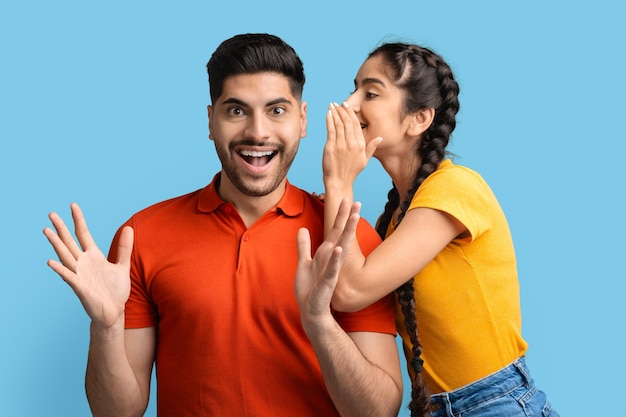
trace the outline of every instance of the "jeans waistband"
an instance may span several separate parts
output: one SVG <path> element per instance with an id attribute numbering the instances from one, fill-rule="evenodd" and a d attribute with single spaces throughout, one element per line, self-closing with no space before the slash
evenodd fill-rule
<path id="1" fill-rule="evenodd" d="M 506 394 L 518 387 L 523 385 L 529 387 L 534 384 L 523 356 L 509 365 L 494 373 L 470 384 L 452 391 L 431 395 L 431 407 L 433 410 L 450 408 L 455 409 L 462 410 L 471 408 L 487 400 L 481 393 L 488 390 L 491 398 L 496 398 Z"/>

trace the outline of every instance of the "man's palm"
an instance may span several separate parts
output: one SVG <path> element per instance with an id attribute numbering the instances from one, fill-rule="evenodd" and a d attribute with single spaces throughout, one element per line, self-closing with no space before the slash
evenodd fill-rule
<path id="1" fill-rule="evenodd" d="M 51 228 L 45 228 L 44 233 L 53 247 L 60 261 L 49 260 L 47 264 L 65 280 L 78 296 L 85 310 L 95 324 L 105 327 L 111 327 L 123 316 L 124 306 L 130 294 L 130 258 L 133 242 L 133 231 L 129 226 L 122 230 L 118 245 L 118 259 L 116 263 L 109 262 L 93 240 L 89 231 L 81 210 L 75 203 L 71 206 L 78 245 L 62 220 L 56 213 L 51 213 L 50 218 L 56 230 L 56 234 Z"/>

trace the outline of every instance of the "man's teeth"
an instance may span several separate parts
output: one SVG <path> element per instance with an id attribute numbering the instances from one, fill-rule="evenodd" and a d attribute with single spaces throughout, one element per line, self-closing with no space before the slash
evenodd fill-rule
<path id="1" fill-rule="evenodd" d="M 242 156 L 253 157 L 260 157 L 269 156 L 273 155 L 274 151 L 259 151 L 247 150 L 243 150 L 240 152 Z"/>

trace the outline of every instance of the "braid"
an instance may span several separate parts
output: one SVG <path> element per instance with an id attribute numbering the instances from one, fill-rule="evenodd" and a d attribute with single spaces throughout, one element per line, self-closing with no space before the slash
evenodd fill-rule
<path id="1" fill-rule="evenodd" d="M 430 394 L 423 377 L 421 373 L 423 362 L 421 358 L 422 349 L 418 336 L 416 314 L 415 315 L 414 279 L 412 278 L 396 290 L 396 294 L 404 317 L 404 324 L 411 341 L 413 358 L 411 364 L 415 375 L 412 381 L 411 400 L 409 407 L 412 417 L 429 415 Z"/>
<path id="2" fill-rule="evenodd" d="M 421 162 L 409 190 L 400 204 L 398 190 L 394 187 L 389 193 L 385 211 L 380 217 L 377 224 L 377 230 L 383 239 L 394 211 L 400 205 L 399 221 L 403 219 L 413 197 L 421 185 L 429 175 L 436 171 L 446 155 L 446 148 L 456 124 L 456 115 L 460 107 L 458 99 L 459 87 L 450 68 L 443 59 L 429 49 L 413 45 L 398 43 L 391 43 L 382 45 L 371 53 L 370 57 L 381 53 L 391 73 L 391 77 L 405 92 L 405 101 L 404 106 L 407 113 L 426 108 L 433 108 L 436 112 L 431 126 L 423 133 L 415 151 Z M 397 299 L 404 317 L 404 323 L 412 345 L 412 359 L 411 364 L 415 376 L 412 381 L 412 393 L 409 407 L 412 417 L 429 415 L 430 394 L 421 373 L 423 362 L 421 358 L 422 349 L 418 335 L 418 328 L 415 307 L 415 298 L 414 279 L 412 278 L 396 290 Z"/>
<path id="3" fill-rule="evenodd" d="M 392 219 L 393 214 L 395 210 L 399 204 L 399 193 L 397 189 L 394 184 L 392 189 L 388 193 L 388 201 L 385 206 L 384 211 L 379 217 L 376 223 L 376 230 L 380 237 L 384 240 L 386 236 L 387 229 Z"/>
<path id="4" fill-rule="evenodd" d="M 421 164 L 417 171 L 411 187 L 406 196 L 401 208 L 400 219 L 404 216 L 412 198 L 419 187 L 428 176 L 435 171 L 446 155 L 446 149 L 452 132 L 456 126 L 456 115 L 460 107 L 458 99 L 459 89 L 458 83 L 454 79 L 451 69 L 443 59 L 431 51 L 414 45 L 409 48 L 410 54 L 420 57 L 435 72 L 438 89 L 438 100 L 428 100 L 438 102 L 438 106 L 435 106 L 435 115 L 432 124 L 423 134 L 418 146 L 417 153 L 421 160 Z M 407 81 L 404 85 L 410 85 Z M 416 100 L 406 100 L 411 102 Z M 417 108 L 427 106 L 422 105 Z"/>
<path id="5" fill-rule="evenodd" d="M 415 302 L 413 282 L 412 278 L 396 290 L 397 297 L 403 314 L 405 326 L 410 337 L 411 341 L 413 358 L 412 365 L 416 375 L 412 382 L 412 397 L 409 407 L 412 416 L 422 416 L 426 415 L 430 401 L 430 395 L 425 383 L 421 374 L 422 361 L 421 356 L 422 349 L 418 339 L 417 324 L 415 310 Z M 388 193 L 388 202 L 386 203 L 384 211 L 379 217 L 376 224 L 376 230 L 382 239 L 385 239 L 388 227 L 392 220 L 393 214 L 399 203 L 399 193 L 395 185 Z"/>

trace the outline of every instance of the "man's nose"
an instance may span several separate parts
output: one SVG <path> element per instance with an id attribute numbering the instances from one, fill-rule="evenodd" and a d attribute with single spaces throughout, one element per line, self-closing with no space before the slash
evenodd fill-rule
<path id="1" fill-rule="evenodd" d="M 269 136 L 269 122 L 265 116 L 260 114 L 254 114 L 249 117 L 244 134 L 248 138 L 258 141 L 266 140 Z"/>

